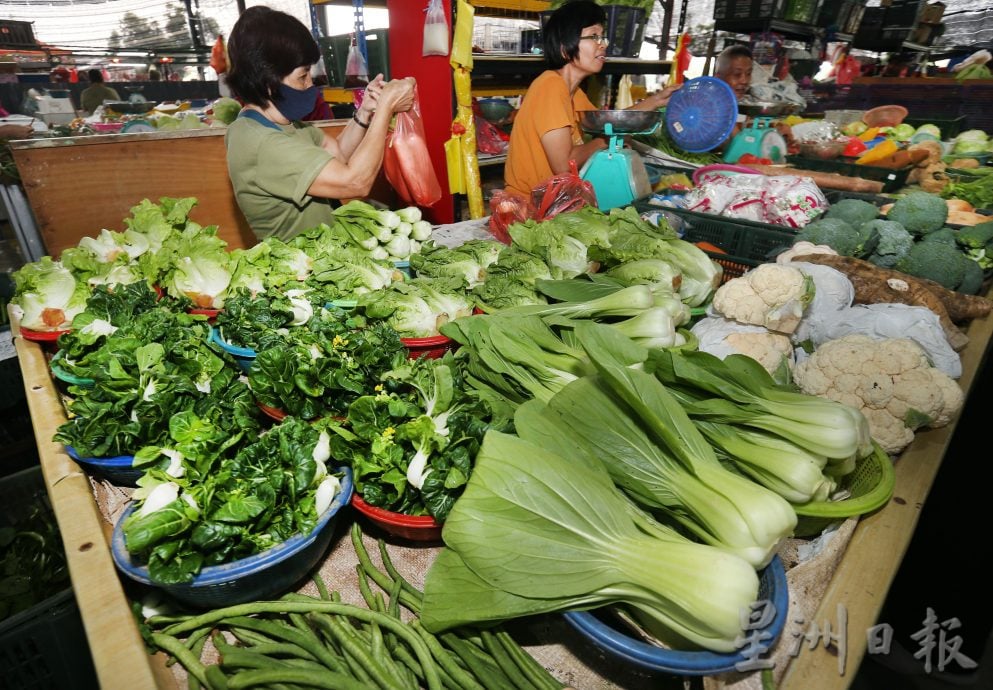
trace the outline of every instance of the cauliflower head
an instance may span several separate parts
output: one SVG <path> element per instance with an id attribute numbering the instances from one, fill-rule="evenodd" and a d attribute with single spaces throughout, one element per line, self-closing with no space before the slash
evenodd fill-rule
<path id="1" fill-rule="evenodd" d="M 804 392 L 841 402 L 861 411 L 868 421 L 872 438 L 889 454 L 899 453 L 913 440 L 915 431 L 923 427 L 940 427 L 951 421 L 963 406 L 964 396 L 958 384 L 946 374 L 930 365 L 925 349 L 909 338 L 876 339 L 863 334 L 853 334 L 823 343 L 811 356 L 795 365 L 794 380 Z"/>
<path id="2" fill-rule="evenodd" d="M 794 364 L 794 355 L 792 343 L 789 336 L 770 331 L 764 327 L 737 322 L 720 317 L 709 316 L 697 321 L 690 330 L 696 336 L 698 349 L 714 355 L 722 359 L 732 354 L 740 354 L 748 356 L 757 361 L 771 374 L 775 376 L 784 366 L 791 371 Z"/>
<path id="3" fill-rule="evenodd" d="M 767 263 L 760 265 L 741 276 L 730 280 L 722 285 L 715 291 L 711 305 L 713 311 L 727 318 L 743 323 L 757 325 L 782 333 L 792 333 L 799 323 L 807 306 L 814 298 L 814 282 L 799 269 L 785 264 Z"/>

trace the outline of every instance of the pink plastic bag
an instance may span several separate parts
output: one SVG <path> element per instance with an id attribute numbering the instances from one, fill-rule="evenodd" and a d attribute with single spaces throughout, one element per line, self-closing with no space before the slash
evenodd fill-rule
<path id="1" fill-rule="evenodd" d="M 413 107 L 409 111 L 396 113 L 394 127 L 387 138 L 384 159 L 384 167 L 387 179 L 405 203 L 428 207 L 441 200 L 442 190 L 428 152 L 424 127 L 420 112 L 418 94 L 415 86 Z"/>

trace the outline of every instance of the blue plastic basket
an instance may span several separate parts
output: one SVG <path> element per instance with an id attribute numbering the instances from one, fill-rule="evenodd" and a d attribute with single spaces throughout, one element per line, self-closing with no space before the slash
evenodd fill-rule
<path id="1" fill-rule="evenodd" d="M 730 136 L 738 116 L 737 100 L 731 87 L 722 80 L 712 77 L 699 77 L 687 81 L 671 97 L 665 109 L 665 124 L 670 137 L 678 147 L 688 152 L 705 152 L 716 148 Z"/>
<path id="2" fill-rule="evenodd" d="M 334 533 L 335 519 L 341 508 L 350 502 L 354 490 L 351 469 L 345 465 L 333 471 L 342 474 L 340 490 L 311 533 L 307 535 L 297 535 L 263 552 L 227 564 L 205 567 L 190 583 L 163 585 L 152 581 L 146 566 L 135 563 L 126 547 L 122 526 L 134 509 L 133 504 L 128 507 L 116 523 L 111 540 L 112 557 L 119 570 L 135 581 L 161 589 L 179 601 L 193 607 L 212 608 L 275 598 L 285 593 L 310 572 L 327 551 Z"/>
<path id="3" fill-rule="evenodd" d="M 100 458 L 80 457 L 77 451 L 71 446 L 65 446 L 66 451 L 70 457 L 87 471 L 99 477 L 106 479 L 116 486 L 136 487 L 139 480 L 145 471 L 133 467 L 133 455 L 126 455 Z"/>
<path id="4" fill-rule="evenodd" d="M 566 620 L 581 634 L 607 653 L 640 668 L 651 671 L 692 676 L 702 676 L 735 671 L 735 664 L 749 661 L 743 653 L 720 653 L 708 651 L 680 651 L 663 648 L 640 640 L 606 623 L 592 611 L 564 613 Z M 758 599 L 772 602 L 775 613 L 773 620 L 764 628 L 757 632 L 763 638 L 756 643 L 762 653 L 772 647 L 783 631 L 787 618 L 789 599 L 788 585 L 784 565 L 777 555 L 762 572 L 760 578 Z"/>
<path id="5" fill-rule="evenodd" d="M 233 356 L 241 370 L 247 373 L 256 357 L 256 353 L 254 349 L 246 348 L 233 345 L 222 339 L 218 328 L 211 326 L 211 341 Z"/>

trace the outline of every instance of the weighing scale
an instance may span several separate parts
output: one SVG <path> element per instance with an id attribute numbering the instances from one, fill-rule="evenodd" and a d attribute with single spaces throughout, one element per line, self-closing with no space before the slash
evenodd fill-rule
<path id="1" fill-rule="evenodd" d="M 710 151 L 718 147 L 730 136 L 738 117 L 738 103 L 733 91 L 724 81 L 713 77 L 701 77 L 687 81 L 682 88 L 673 94 L 666 109 L 666 127 L 675 144 L 685 151 L 696 153 Z M 744 129 L 730 141 L 722 159 L 727 163 L 736 163 L 743 154 L 750 153 L 760 158 L 768 158 L 775 163 L 785 163 L 787 148 L 786 140 L 771 126 L 774 117 L 756 117 L 751 126 Z"/>
<path id="2" fill-rule="evenodd" d="M 624 137 L 633 134 L 652 134 L 662 121 L 662 113 L 658 111 L 618 110 L 580 111 L 580 127 L 586 132 L 609 137 L 608 147 L 592 155 L 580 170 L 580 177 L 592 184 L 595 193 L 598 208 L 604 210 L 627 205 L 636 199 L 650 195 L 652 190 L 647 171 L 639 153 L 624 147 Z"/>
<path id="3" fill-rule="evenodd" d="M 773 164 L 781 164 L 786 162 L 787 144 L 783 136 L 772 127 L 773 117 L 756 117 L 751 126 L 742 130 L 731 142 L 724 153 L 723 160 L 727 163 L 737 163 L 744 154 L 751 154 L 758 158 L 765 158 L 771 160 Z"/>

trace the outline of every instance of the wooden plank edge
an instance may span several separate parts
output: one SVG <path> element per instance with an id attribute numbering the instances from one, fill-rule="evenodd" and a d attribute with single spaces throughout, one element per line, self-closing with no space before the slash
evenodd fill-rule
<path id="1" fill-rule="evenodd" d="M 104 529 L 104 521 L 97 507 L 88 478 L 65 452 L 62 445 L 52 440 L 57 428 L 67 420 L 41 346 L 16 335 L 14 339 L 21 369 L 44 479 L 62 537 L 75 596 L 80 612 L 100 686 L 104 690 L 121 689 L 131 690 L 176 688 L 175 682 L 162 665 L 161 654 L 154 663 L 142 639 L 111 557 Z"/>

